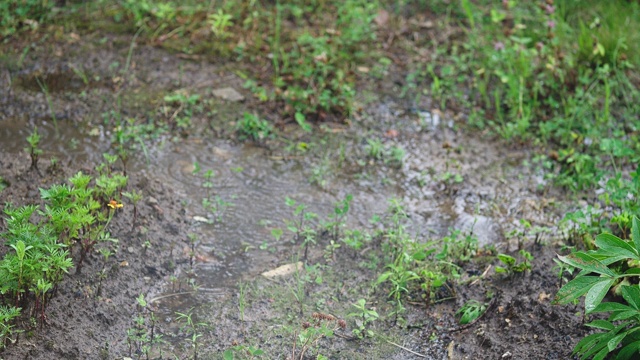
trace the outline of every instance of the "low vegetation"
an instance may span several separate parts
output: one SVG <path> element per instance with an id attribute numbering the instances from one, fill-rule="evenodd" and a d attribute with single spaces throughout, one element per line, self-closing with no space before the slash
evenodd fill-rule
<path id="1" fill-rule="evenodd" d="M 295 123 L 306 137 L 319 132 L 326 123 L 352 124 L 361 120 L 357 89 L 363 83 L 391 82 L 384 74 L 392 66 L 404 75 L 400 85 L 403 97 L 415 107 L 429 106 L 443 114 L 460 114 L 455 127 L 536 149 L 529 166 L 543 178 L 540 191 L 554 186 L 587 201 L 588 205 L 569 209 L 557 227 L 567 235 L 565 243 L 570 252 L 558 258 L 561 280 L 565 270 L 578 270 L 556 295 L 557 304 L 576 303 L 584 295 L 585 315 L 609 314 L 607 319 L 596 316 L 587 325 L 598 330 L 577 343 L 574 353 L 581 358 L 633 358 L 640 350 L 638 328 L 640 297 L 637 281 L 640 244 L 640 140 L 640 82 L 637 71 L 640 64 L 640 5 L 637 1 L 557 0 L 535 1 L 363 1 L 161 1 L 98 1 L 86 3 L 27 0 L 0 3 L 0 35 L 6 45 L 12 38 L 47 33 L 112 29 L 188 56 L 214 57 L 246 64 L 235 71 L 252 97 L 247 111 L 227 131 L 233 138 L 267 147 L 274 138 L 287 144 L 288 153 L 307 154 L 313 148 L 327 148 L 326 143 L 289 138 L 278 130 Z M 276 243 L 289 240 L 301 248 L 297 258 L 305 264 L 287 287 L 301 314 L 309 313 L 308 287 L 320 283 L 337 257 L 349 256 L 377 274 L 371 285 L 372 291 L 384 291 L 387 302 L 384 312 L 369 306 L 371 294 L 362 293 L 340 317 L 316 311 L 301 327 L 288 324 L 293 339 L 291 357 L 303 359 L 310 352 L 323 359 L 317 344 L 345 328 L 348 320 L 355 339 L 382 338 L 371 326 L 382 318 L 403 326 L 407 302 L 429 305 L 457 297 L 457 288 L 486 275 L 463 276 L 468 264 L 489 263 L 495 268 L 495 276 L 510 280 L 532 270 L 532 255 L 522 246 L 512 254 L 479 247 L 473 233 L 453 230 L 449 236 L 432 240 L 411 232 L 410 221 L 400 201 L 391 199 L 388 211 L 372 220 L 372 229 L 356 229 L 345 226 L 353 197 L 346 196 L 325 219 L 290 197 L 285 200 L 292 214 L 283 228 L 270 229 Z M 9 249 L 0 264 L 0 348 L 10 344 L 23 329 L 15 324 L 22 315 L 46 324 L 46 305 L 71 267 L 80 271 L 88 253 L 117 246 L 108 229 L 125 196 L 134 205 L 133 227 L 142 195 L 134 190 L 127 192 L 127 164 L 133 149 L 148 158 L 147 141 L 168 132 L 177 140 L 190 136 L 194 117 L 211 111 L 211 103 L 197 92 L 181 90 L 158 96 L 158 111 L 142 119 L 123 116 L 121 92 L 117 91 L 114 109 L 103 114 L 103 123 L 113 125 L 114 154 L 108 154 L 93 176 L 79 172 L 66 183 L 40 189 L 42 205 L 5 205 L 6 230 L 0 235 Z M 402 168 L 406 150 L 378 134 L 362 136 L 358 164 Z M 152 346 L 162 343 L 154 331 L 157 319 L 141 295 L 136 322 L 128 335 L 131 352 L 148 354 Z M 220 223 L 231 204 L 230 198 L 213 191 L 214 171 L 202 171 L 196 162 L 194 172 L 206 194 L 201 204 L 207 213 L 206 223 Z M 197 358 L 203 325 L 189 312 L 177 314 L 190 340 L 190 356 Z M 457 313 L 461 325 L 472 323 L 487 310 L 491 294 L 484 299 L 466 301 Z M 266 357 L 265 351 L 253 346 L 237 344 L 224 351 L 224 359 Z M 36 127 L 26 139 L 31 171 L 38 171 L 40 136 Z M 323 186 L 328 168 L 323 163 L 314 168 L 311 182 Z M 131 65 L 131 49 L 126 64 L 114 64 L 114 79 L 126 77 Z M 451 170 L 439 178 L 446 185 L 460 184 L 465 179 Z M 41 84 L 54 122 L 58 125 L 47 88 Z M 323 260 L 312 260 L 311 251 L 320 247 Z M 190 253 L 193 267 L 196 243 L 194 236 Z M 119 160 L 124 168 L 121 173 L 113 170 Z M 86 84 L 89 78 L 76 68 Z"/>

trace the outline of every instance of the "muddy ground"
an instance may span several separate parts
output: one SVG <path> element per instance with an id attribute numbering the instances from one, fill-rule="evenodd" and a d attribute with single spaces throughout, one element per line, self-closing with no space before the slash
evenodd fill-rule
<path id="1" fill-rule="evenodd" d="M 512 238 L 505 236 L 521 216 L 550 227 L 554 233 L 544 235 L 540 245 L 526 240 L 523 246 L 533 255 L 532 272 L 507 278 L 494 274 L 491 261 L 476 261 L 464 268 L 467 274 L 485 274 L 479 282 L 455 286 L 456 298 L 426 307 L 418 298 L 407 303 L 406 321 L 398 323 L 389 317 L 375 323 L 371 329 L 388 337 L 357 340 L 350 333 L 355 324 L 350 318 L 346 329 L 318 343 L 318 350 L 332 359 L 510 359 L 567 359 L 575 343 L 585 334 L 579 307 L 551 305 L 560 283 L 552 261 L 564 241 L 555 226 L 562 210 L 568 207 L 561 194 L 548 194 L 535 171 L 520 164 L 529 157 L 529 150 L 516 144 L 505 144 L 479 134 L 466 134 L 454 125 L 460 114 L 442 114 L 443 123 L 424 132 L 406 100 L 395 97 L 397 90 L 378 95 L 363 81 L 361 122 L 349 131 L 385 136 L 391 128 L 400 132 L 393 140 L 408 149 L 408 160 L 401 168 L 361 165 L 351 158 L 352 170 L 328 176 L 362 184 L 368 192 L 396 191 L 413 215 L 412 222 L 419 230 L 436 226 L 438 235 L 449 226 L 464 228 L 479 221 L 474 231 L 503 252 L 518 250 Z M 19 324 L 27 330 L 0 354 L 3 359 L 120 359 L 139 356 L 127 343 L 127 330 L 133 327 L 137 297 L 144 293 L 161 320 L 156 325 L 168 343 L 154 347 L 152 359 L 193 358 L 188 337 L 175 319 L 175 310 L 186 311 L 195 306 L 195 315 L 204 322 L 198 358 L 221 359 L 222 352 L 235 344 L 256 345 L 270 355 L 265 358 L 289 358 L 296 333 L 315 310 L 346 317 L 355 301 L 365 297 L 383 315 L 389 310 L 384 289 L 372 290 L 371 284 L 381 271 L 366 267 L 367 255 L 340 250 L 330 262 L 321 255 L 329 240 L 322 240 L 307 264 L 324 266 L 324 283 L 306 285 L 309 299 L 301 316 L 291 291 L 291 277 L 273 281 L 260 278 L 259 273 L 291 261 L 299 247 L 283 245 L 271 254 L 257 249 L 234 250 L 249 260 L 268 255 L 268 261 L 233 280 L 249 287 L 244 320 L 239 318 L 237 286 L 227 282 L 218 289 L 202 289 L 194 294 L 186 284 L 190 270 L 187 234 L 193 231 L 193 211 L 183 200 L 182 189 L 169 187 L 163 179 L 130 169 L 129 187 L 143 191 L 138 224 L 131 230 L 131 206 L 118 213 L 112 225 L 112 235 L 120 240 L 120 249 L 107 265 L 95 253 L 79 273 L 72 269 L 48 307 L 48 322 L 42 330 L 30 325 L 26 317 Z M 0 145 L 0 176 L 10 185 L 0 193 L 0 203 L 39 203 L 39 188 L 61 182 L 79 170 L 90 172 L 109 148 L 114 125 L 101 116 L 115 109 L 139 121 L 161 116 L 162 96 L 177 89 L 207 92 L 212 88 L 234 87 L 248 99 L 243 104 L 230 104 L 207 95 L 213 112 L 202 111 L 193 116 L 194 130 L 184 134 L 164 128 L 146 138 L 152 157 L 170 145 L 195 138 L 206 142 L 216 138 L 238 147 L 231 125 L 243 110 L 261 106 L 241 87 L 242 81 L 229 70 L 234 64 L 219 64 L 197 57 L 189 59 L 146 45 L 136 46 L 129 68 L 122 72 L 133 37 L 122 35 L 89 34 L 51 39 L 31 38 L 3 44 L 0 97 L 0 125 L 4 139 L 27 136 L 34 124 L 50 130 L 53 117 L 46 98 L 33 80 L 44 77 L 51 93 L 56 122 L 78 128 L 76 147 L 67 146 L 71 139 L 45 135 L 43 165 L 54 154 L 64 159 L 60 170 L 29 170 L 29 158 L 20 147 Z M 469 326 L 458 326 L 454 314 L 469 299 L 485 300 L 487 292 L 493 294 L 485 314 Z M 282 163 L 311 168 L 319 159 L 287 158 L 277 144 L 258 149 L 265 160 L 277 157 Z M 465 180 L 460 183 L 443 183 L 434 175 L 454 168 Z M 99 287 L 97 273 L 106 266 L 109 274 Z M 355 153 L 363 141 L 357 139 L 345 147 Z M 427 186 L 415 185 L 419 176 L 427 171 Z M 404 78 L 399 69 L 391 68 L 389 78 Z M 85 81 L 72 68 L 82 69 L 89 80 Z M 35 44 L 21 61 L 20 56 L 30 43 Z M 145 163 L 144 156 L 139 154 L 136 167 Z M 458 220 L 443 225 L 438 223 L 454 217 Z M 334 129 L 343 130 L 344 125 L 334 124 Z M 365 173 L 356 181 L 353 173 Z M 142 247 L 150 239 L 152 248 Z M 198 261 L 208 262 L 206 253 Z"/>

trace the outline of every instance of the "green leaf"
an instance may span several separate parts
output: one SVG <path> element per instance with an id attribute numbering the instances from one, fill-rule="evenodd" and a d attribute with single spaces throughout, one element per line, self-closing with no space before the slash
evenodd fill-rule
<path id="1" fill-rule="evenodd" d="M 495 272 L 498 273 L 507 273 L 507 270 L 505 268 L 498 266 L 495 267 Z"/>
<path id="2" fill-rule="evenodd" d="M 618 335 L 608 341 L 607 345 L 609 352 L 615 350 L 618 345 L 624 338 L 627 334 L 627 332 L 625 332 L 623 333 Z"/>
<path id="3" fill-rule="evenodd" d="M 639 353 L 640 353 L 640 340 L 633 342 L 623 347 L 616 357 L 616 360 L 625 360 L 637 358 Z"/>
<path id="4" fill-rule="evenodd" d="M 613 254 L 618 255 L 624 255 L 627 257 L 635 259 L 639 259 L 637 249 L 636 249 L 628 243 L 614 235 L 607 233 L 603 233 L 596 236 L 595 244 L 600 248 Z"/>
<path id="5" fill-rule="evenodd" d="M 384 282 L 393 274 L 390 272 L 385 272 L 378 277 L 377 282 L 379 284 Z"/>
<path id="6" fill-rule="evenodd" d="M 499 260 L 503 263 L 508 266 L 512 266 L 515 264 L 516 260 L 515 258 L 509 255 L 503 254 L 498 254 L 497 256 Z"/>
<path id="7" fill-rule="evenodd" d="M 636 250 L 640 250 L 640 221 L 637 216 L 634 216 L 632 222 L 632 229 L 631 233 L 633 242 L 635 246 Z"/>
<path id="8" fill-rule="evenodd" d="M 630 305 L 636 310 L 640 310 L 640 288 L 636 285 L 631 286 L 623 285 L 621 289 L 622 289 L 622 295 L 629 305 Z"/>
<path id="9" fill-rule="evenodd" d="M 632 268 L 631 268 L 626 271 L 625 271 L 624 275 L 640 275 L 640 268 L 634 267 Z"/>
<path id="10" fill-rule="evenodd" d="M 296 112 L 294 116 L 296 121 L 302 129 L 306 132 L 311 132 L 312 130 L 311 126 L 306 121 L 304 114 L 300 113 L 301 112 Z"/>
<path id="11" fill-rule="evenodd" d="M 623 304 L 616 302 L 604 302 L 606 303 L 602 303 L 596 307 L 593 312 L 607 312 L 626 311 L 633 310 L 633 308 Z"/>
<path id="12" fill-rule="evenodd" d="M 636 310 L 628 310 L 626 311 L 619 311 L 612 314 L 609 318 L 610 322 L 611 321 L 630 320 L 636 322 L 638 321 L 638 315 L 640 315 L 640 313 Z"/>
<path id="13" fill-rule="evenodd" d="M 585 309 L 586 313 L 591 313 L 601 302 L 615 281 L 615 279 L 605 278 L 600 278 L 599 282 L 595 283 L 587 293 L 585 297 Z"/>
<path id="14" fill-rule="evenodd" d="M 580 252 L 576 252 L 567 256 L 558 256 L 560 260 L 574 267 L 586 270 L 590 272 L 594 272 L 600 274 L 607 275 L 612 277 L 617 275 L 613 271 L 603 264 L 600 261 L 588 254 Z"/>
<path id="15" fill-rule="evenodd" d="M 595 320 L 591 322 L 584 325 L 591 327 L 604 330 L 611 330 L 615 327 L 613 325 L 610 321 L 604 320 Z"/>
<path id="16" fill-rule="evenodd" d="M 229 350 L 225 350 L 223 354 L 223 359 L 226 360 L 232 360 L 234 359 L 234 355 L 232 350 L 228 349 Z"/>
<path id="17" fill-rule="evenodd" d="M 569 303 L 578 298 L 590 290 L 592 286 L 599 282 L 602 278 L 595 276 L 579 276 L 572 280 L 561 288 L 556 295 L 554 302 L 556 304 L 565 304 Z"/>

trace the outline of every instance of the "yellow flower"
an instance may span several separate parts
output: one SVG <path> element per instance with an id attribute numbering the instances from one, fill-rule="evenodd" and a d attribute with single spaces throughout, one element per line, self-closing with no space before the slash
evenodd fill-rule
<path id="1" fill-rule="evenodd" d="M 123 206 L 123 204 L 118 202 L 114 200 L 112 200 L 106 205 L 113 209 L 122 208 Z"/>

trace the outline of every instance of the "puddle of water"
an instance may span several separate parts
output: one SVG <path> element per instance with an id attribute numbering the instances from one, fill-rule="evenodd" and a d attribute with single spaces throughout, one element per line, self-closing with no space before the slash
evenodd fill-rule
<path id="1" fill-rule="evenodd" d="M 321 219 L 332 213 L 334 204 L 348 194 L 354 195 L 348 222 L 353 226 L 363 226 L 373 214 L 383 212 L 387 205 L 386 199 L 389 194 L 378 194 L 360 190 L 355 182 L 332 182 L 325 190 L 310 185 L 303 171 L 304 164 L 298 161 L 279 162 L 265 159 L 262 149 L 251 146 L 234 146 L 222 141 L 209 143 L 192 140 L 173 145 L 154 160 L 154 167 L 144 171 L 147 175 L 162 179 L 188 204 L 189 216 L 210 217 L 200 203 L 205 190 L 202 186 L 203 178 L 193 174 L 193 165 L 196 161 L 201 168 L 201 173 L 210 169 L 215 173 L 212 192 L 234 205 L 227 208 L 219 222 L 208 224 L 193 220 L 193 228 L 199 235 L 199 246 L 206 260 L 197 264 L 198 283 L 205 288 L 217 288 L 223 286 L 234 286 L 237 279 L 248 274 L 256 274 L 268 269 L 274 259 L 265 252 L 256 258 L 244 252 L 246 248 L 257 248 L 264 242 L 271 244 L 275 243 L 270 231 L 274 227 L 285 228 L 284 221 L 292 218 L 293 209 L 285 205 L 285 198 L 289 197 L 308 206 L 308 210 L 317 213 Z M 266 221 L 270 224 L 266 227 L 261 221 Z"/>
<path id="2" fill-rule="evenodd" d="M 41 139 L 39 146 L 44 152 L 44 158 L 56 158 L 65 164 L 80 163 L 98 163 L 102 160 L 102 154 L 110 148 L 103 131 L 96 136 L 86 136 L 87 131 L 67 121 L 59 120 L 55 123 L 51 121 L 32 121 L 26 116 L 0 119 L 0 151 L 7 153 L 22 153 L 28 145 L 27 139 L 36 127 Z"/>

